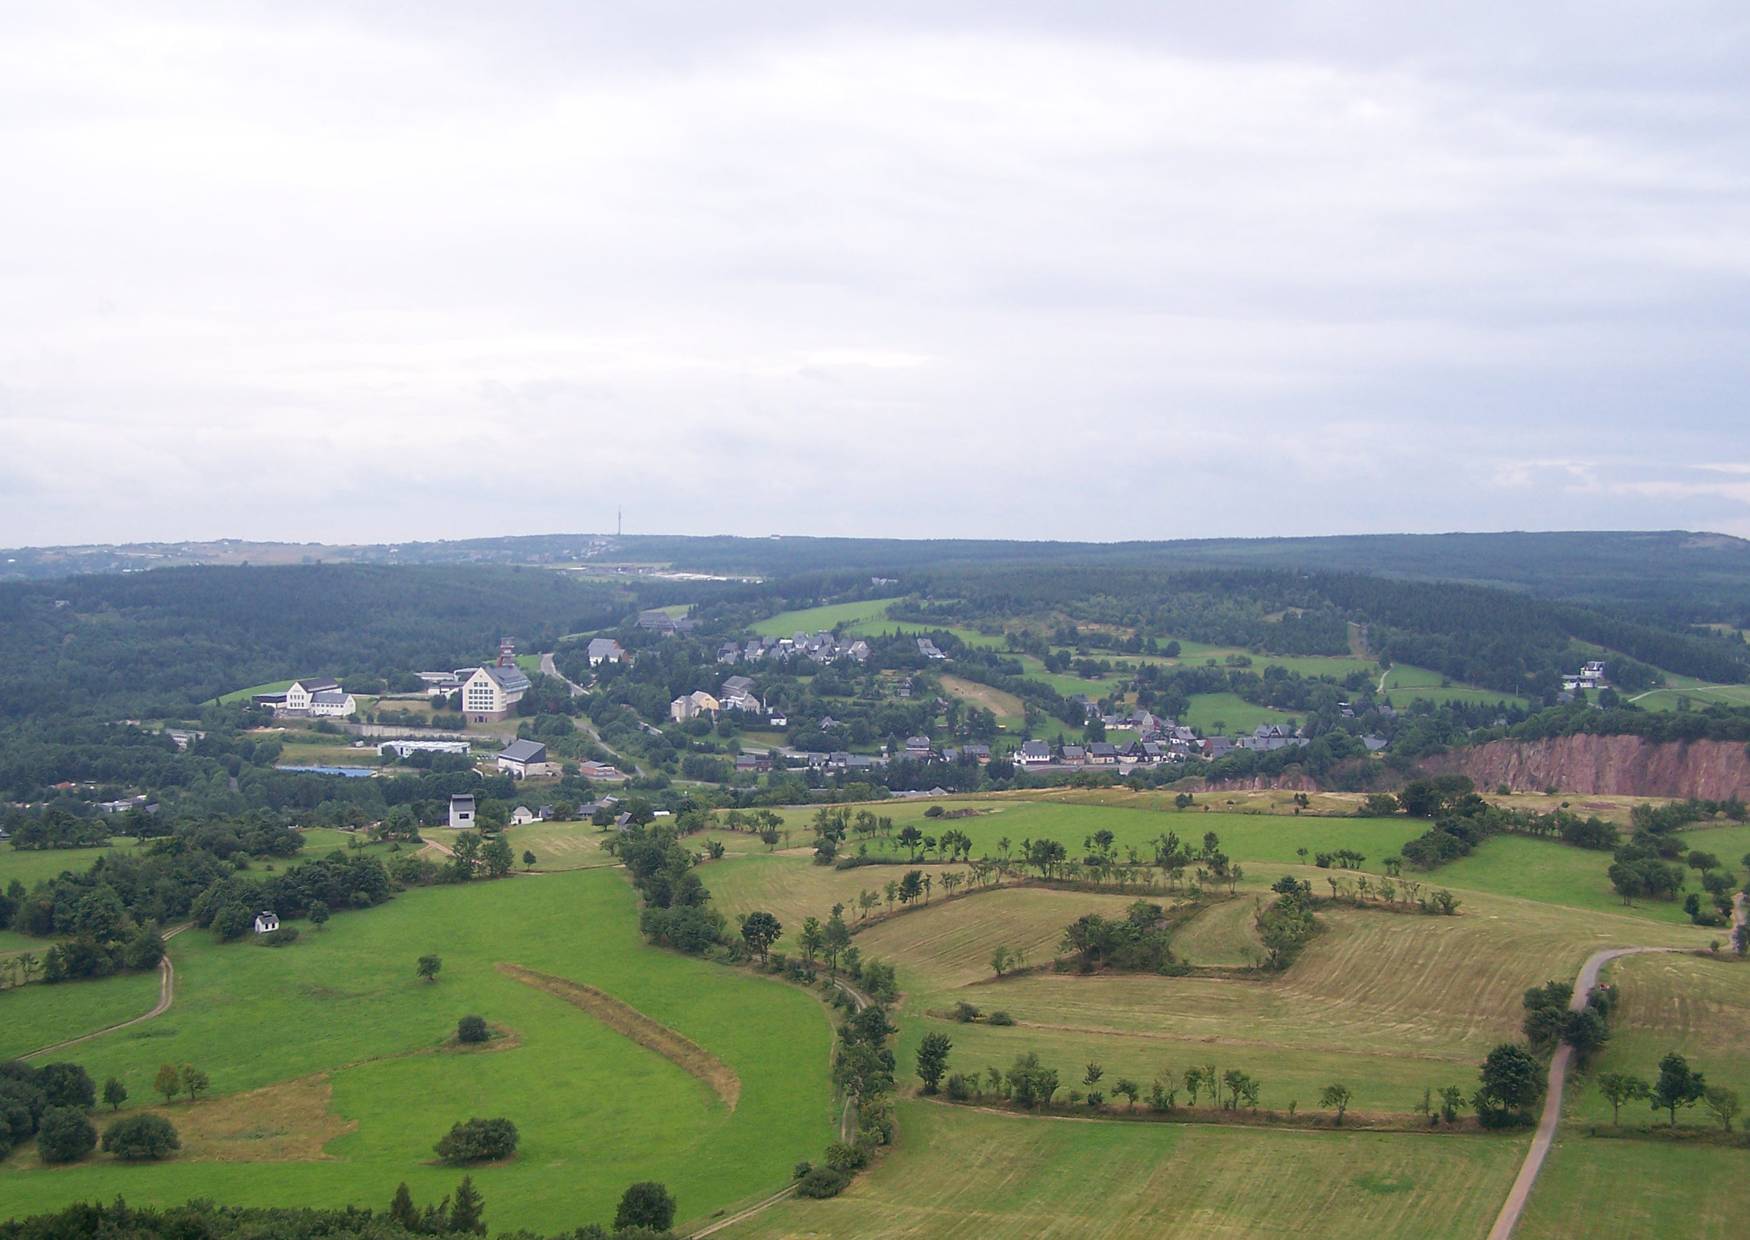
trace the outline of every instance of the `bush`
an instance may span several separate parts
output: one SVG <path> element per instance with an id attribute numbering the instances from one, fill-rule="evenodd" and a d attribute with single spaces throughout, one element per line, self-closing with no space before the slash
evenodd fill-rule
<path id="1" fill-rule="evenodd" d="M 463 1123 L 458 1123 L 435 1145 L 436 1152 L 443 1161 L 452 1165 L 501 1160 L 514 1154 L 518 1140 L 517 1128 L 506 1118 L 483 1119 L 473 1118 Z"/>
<path id="2" fill-rule="evenodd" d="M 478 1015 L 466 1015 L 459 1020 L 456 1035 L 458 1042 L 465 1044 L 479 1044 L 489 1040 L 490 1032 L 484 1019 Z"/>
<path id="3" fill-rule="evenodd" d="M 964 1001 L 956 1002 L 953 1015 L 956 1021 L 962 1023 L 969 1023 L 977 1020 L 980 1014 L 979 1008 Z"/>
<path id="4" fill-rule="evenodd" d="M 36 1072 L 33 1084 L 44 1093 L 47 1106 L 88 1110 L 96 1105 L 96 1089 L 91 1077 L 80 1064 L 65 1062 L 57 1062 L 45 1065 Z"/>
<path id="5" fill-rule="evenodd" d="M 76 1107 L 53 1107 L 44 1112 L 37 1133 L 39 1155 L 44 1163 L 70 1163 L 83 1159 L 97 1146 L 97 1133 L 94 1126 L 82 1110 Z"/>
<path id="6" fill-rule="evenodd" d="M 848 1174 L 861 1169 L 867 1164 L 867 1153 L 858 1145 L 842 1142 L 833 1142 L 828 1145 L 825 1152 L 825 1165 L 835 1171 Z"/>
<path id="7" fill-rule="evenodd" d="M 180 1140 L 172 1124 L 161 1116 L 149 1114 L 139 1114 L 115 1122 L 103 1133 L 102 1150 L 121 1159 L 131 1161 L 159 1160 L 180 1149 Z"/>
<path id="8" fill-rule="evenodd" d="M 800 1196 L 816 1199 L 825 1199 L 835 1197 L 849 1184 L 849 1177 L 828 1167 L 815 1167 L 799 1179 L 797 1189 Z"/>
<path id="9" fill-rule="evenodd" d="M 949 1076 L 946 1082 L 946 1094 L 950 1100 L 958 1102 L 968 1101 L 975 1094 L 975 1087 L 965 1074 L 956 1073 Z"/>
<path id="10" fill-rule="evenodd" d="M 1005 1011 L 998 1010 L 991 1013 L 987 1019 L 987 1024 L 998 1026 L 1014 1026 L 1015 1020 Z"/>
<path id="11" fill-rule="evenodd" d="M 677 1203 L 662 1183 L 647 1181 L 632 1184 L 625 1191 L 617 1208 L 614 1226 L 616 1232 L 634 1229 L 645 1229 L 653 1233 L 666 1233 L 672 1225 Z"/>
<path id="12" fill-rule="evenodd" d="M 299 938 L 299 931 L 294 927 L 283 926 L 276 930 L 257 935 L 254 941 L 259 945 L 269 947 L 283 947 L 293 943 Z"/>

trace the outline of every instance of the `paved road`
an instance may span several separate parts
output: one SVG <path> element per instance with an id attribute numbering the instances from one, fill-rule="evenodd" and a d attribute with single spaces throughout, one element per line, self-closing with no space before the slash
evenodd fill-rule
<path id="1" fill-rule="evenodd" d="M 1553 1141 L 1561 1116 L 1565 1083 L 1573 1048 L 1563 1043 L 1551 1060 L 1544 1107 L 1534 1139 L 1508 1196 L 1489 1234 L 1489 1240 L 1507 1240 L 1518 1223 Z M 1577 1011 L 1583 1008 L 1603 966 L 1610 961 L 1629 955 L 1674 951 L 1678 949 L 1658 947 L 1628 947 L 1598 951 L 1586 960 L 1576 981 L 1570 1008 Z"/>
<path id="2" fill-rule="evenodd" d="M 566 678 L 558 669 L 552 652 L 545 652 L 540 655 L 540 669 L 543 674 L 561 681 L 568 686 L 572 697 L 580 696 L 588 692 L 584 687 Z"/>
<path id="3" fill-rule="evenodd" d="M 18 1058 L 29 1059 L 79 1044 L 111 1032 L 143 1023 L 156 1018 L 169 1009 L 174 1000 L 174 968 L 167 950 L 159 963 L 160 985 L 159 998 L 155 1006 L 143 1015 L 37 1049 Z M 188 928 L 189 923 L 173 927 L 164 933 L 163 938 L 166 942 Z"/>

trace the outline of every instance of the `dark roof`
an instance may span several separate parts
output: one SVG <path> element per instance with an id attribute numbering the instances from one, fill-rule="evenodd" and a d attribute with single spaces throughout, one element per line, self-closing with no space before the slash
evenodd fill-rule
<path id="1" fill-rule="evenodd" d="M 331 677 L 310 677 L 297 679 L 294 683 L 303 687 L 307 692 L 314 693 L 318 691 L 335 689 L 339 689 L 339 682 Z"/>
<path id="2" fill-rule="evenodd" d="M 526 691 L 530 686 L 530 681 L 520 668 L 515 666 L 485 665 L 479 669 L 495 680 L 506 693 Z"/>
<path id="3" fill-rule="evenodd" d="M 520 739 L 510 743 L 498 756 L 502 759 L 523 763 L 538 762 L 545 760 L 546 750 L 545 744 L 525 739 Z"/>

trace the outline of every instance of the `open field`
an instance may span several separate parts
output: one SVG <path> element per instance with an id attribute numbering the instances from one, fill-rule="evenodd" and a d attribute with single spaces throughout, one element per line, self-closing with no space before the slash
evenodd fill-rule
<path id="1" fill-rule="evenodd" d="M 1384 676 L 1385 697 L 1390 704 L 1399 709 L 1405 708 L 1419 698 L 1437 703 L 1458 702 L 1474 704 L 1491 704 L 1502 702 L 1522 706 L 1526 705 L 1525 699 L 1498 691 L 1459 683 L 1443 684 L 1445 678 L 1440 672 L 1408 665 L 1394 665 Z"/>
<path id="2" fill-rule="evenodd" d="M 1242 897 L 1214 904 L 1200 911 L 1176 931 L 1172 938 L 1172 950 L 1182 961 L 1199 966 L 1244 966 L 1253 964 L 1259 958 L 1260 944 L 1255 925 L 1256 908 L 1253 900 Z"/>
<path id="3" fill-rule="evenodd" d="M 1198 729 L 1205 735 L 1223 734 L 1230 735 L 1249 732 L 1264 724 L 1285 723 L 1291 720 L 1304 721 L 1304 715 L 1253 704 L 1230 692 L 1191 695 L 1188 708 L 1178 723 Z"/>
<path id="4" fill-rule="evenodd" d="M 887 609 L 893 599 L 875 599 L 783 612 L 751 625 L 752 631 L 761 636 L 790 637 L 799 632 L 811 633 L 822 630 L 829 630 L 841 624 L 848 625 L 885 618 Z"/>
<path id="5" fill-rule="evenodd" d="M 71 981 L 51 985 L 38 981 L 24 987 L 0 992 L 0 1060 L 13 1058 L 88 1030 L 105 1027 L 147 1013 L 159 999 L 160 983 L 157 971 L 123 974 L 104 979 Z M 31 940 L 30 949 L 40 958 L 51 942 Z"/>
<path id="6" fill-rule="evenodd" d="M 532 851 L 537 857 L 535 872 L 562 871 L 588 867 L 618 865 L 617 860 L 602 847 L 609 834 L 587 821 L 568 822 L 535 822 L 524 826 L 507 828 L 505 832 L 519 870 L 523 868 L 522 854 L 526 851 Z"/>
<path id="7" fill-rule="evenodd" d="M 114 837 L 107 848 L 28 850 L 15 849 L 9 844 L 0 845 L 0 888 L 17 879 L 28 888 L 67 871 L 82 872 L 89 869 L 99 857 L 108 853 L 127 853 L 141 846 L 133 837 Z"/>
<path id="8" fill-rule="evenodd" d="M 1691 1240 L 1728 1240 L 1742 1235 L 1746 1212 L 1750 1210 L 1750 1183 L 1743 1174 L 1745 1150 L 1644 1141 L 1592 1139 L 1570 1134 L 1559 1136 L 1514 1236 L 1520 1240 L 1561 1240 L 1596 1233 L 1605 1225 L 1612 1240 L 1662 1240 L 1674 1236 Z"/>
<path id="9" fill-rule="evenodd" d="M 996 716 L 999 725 L 1011 731 L 1019 731 L 1024 723 L 1025 706 L 1021 699 L 1009 693 L 972 681 L 944 674 L 940 679 L 943 690 L 973 706 L 989 711 Z"/>
<path id="10" fill-rule="evenodd" d="M 222 944 L 196 931 L 172 941 L 179 985 L 175 1007 L 156 1021 L 90 1042 L 74 1056 L 98 1079 L 119 1075 L 139 1105 L 152 1100 L 151 1077 L 161 1062 L 195 1062 L 211 1075 L 215 1100 L 169 1108 L 191 1131 L 218 1131 L 201 1114 L 241 1091 L 259 1091 L 259 1128 L 227 1139 L 222 1158 L 183 1157 L 156 1167 L 119 1167 L 102 1157 L 73 1168 L 41 1171 L 21 1152 L 0 1165 L 0 1195 L 20 1214 L 124 1192 L 130 1202 L 163 1204 L 200 1196 L 265 1204 L 384 1204 L 402 1179 L 422 1202 L 451 1191 L 462 1172 L 429 1165 L 432 1144 L 456 1119 L 508 1115 L 523 1134 L 518 1156 L 507 1164 L 473 1169 L 494 1230 L 524 1226 L 547 1232 L 607 1218 L 626 1183 L 647 1177 L 667 1182 L 685 1214 L 706 1213 L 785 1183 L 795 1159 L 816 1155 L 833 1130 L 826 1070 L 831 1028 L 814 998 L 783 984 L 647 948 L 638 938 L 633 894 L 620 873 L 599 871 L 417 890 L 370 911 L 343 913 L 284 949 Z M 592 986 L 710 1052 L 741 1084 L 734 1110 L 688 1070 L 568 1001 L 499 972 L 502 962 Z M 70 986 L 6 993 L 7 1030 L 32 1029 L 32 1042 L 104 1021 L 53 1009 Z M 489 1054 L 445 1050 L 458 1016 L 476 1011 L 512 1035 Z M 432 949 L 444 956 L 444 973 L 431 985 L 413 977 L 414 957 Z M 85 984 L 89 993 L 157 985 L 145 976 Z M 286 1126 L 315 1125 L 328 1137 L 314 1155 Z M 312 1112 L 312 1077 L 330 1090 Z"/>
<path id="11" fill-rule="evenodd" d="M 258 694 L 283 693 L 294 682 L 290 679 L 273 681 L 238 689 L 221 695 L 215 700 L 221 704 L 246 700 Z"/>
<path id="12" fill-rule="evenodd" d="M 1484 1233 L 1518 1166 L 1523 1140 L 1425 1134 L 1319 1134 L 1198 1127 L 1016 1118 L 915 1100 L 899 1107 L 902 1145 L 840 1198 L 822 1202 L 793 1199 L 719 1234 L 736 1239 L 849 1236 L 879 1240 L 971 1236 L 987 1238 L 1166 1236 L 1239 1238 L 1267 1235 L 1473 1239 Z"/>

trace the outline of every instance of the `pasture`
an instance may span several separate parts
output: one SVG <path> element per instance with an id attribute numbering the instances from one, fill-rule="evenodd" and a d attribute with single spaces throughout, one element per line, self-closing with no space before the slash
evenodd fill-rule
<path id="1" fill-rule="evenodd" d="M 1395 665 L 1385 672 L 1382 682 L 1387 702 L 1398 709 L 1406 708 L 1417 700 L 1427 700 L 1439 704 L 1449 702 L 1490 705 L 1500 702 L 1522 706 L 1526 705 L 1525 699 L 1498 691 L 1460 683 L 1449 683 L 1441 672 L 1409 665 Z"/>
<path id="2" fill-rule="evenodd" d="M 1745 1214 L 1750 1210 L 1750 1183 L 1743 1174 L 1745 1150 L 1693 1144 L 1675 1145 L 1656 1141 L 1591 1139 L 1573 1132 L 1559 1134 L 1515 1235 L 1520 1240 L 1561 1240 L 1597 1232 L 1605 1219 L 1613 1240 L 1666 1240 L 1669 1236 L 1697 1240 L 1733 1240 L 1743 1234 Z"/>
<path id="3" fill-rule="evenodd" d="M 538 873 L 617 865 L 617 861 L 602 845 L 611 835 L 587 821 L 567 822 L 536 822 L 506 829 L 504 834 L 511 847 L 518 871 L 525 868 L 521 857 L 526 850 L 538 858 L 533 868 Z M 432 831 L 431 836 L 441 838 L 440 832 Z"/>
<path id="4" fill-rule="evenodd" d="M 761 636 L 790 637 L 799 632 L 811 633 L 823 630 L 830 630 L 840 625 L 852 625 L 884 619 L 891 599 L 873 599 L 783 612 L 758 622 L 751 626 L 753 632 Z"/>
<path id="5" fill-rule="evenodd" d="M 0 888 L 16 880 L 28 888 L 67 871 L 80 872 L 87 870 L 101 856 L 108 854 L 125 854 L 142 847 L 134 837 L 113 837 L 106 848 L 27 850 L 14 849 L 10 844 L 0 845 Z"/>
<path id="6" fill-rule="evenodd" d="M 944 692 L 960 699 L 969 705 L 990 711 L 996 718 L 999 725 L 1013 732 L 1019 732 L 1024 724 L 1025 706 L 1021 699 L 1012 694 L 972 681 L 945 674 L 939 678 Z"/>
<path id="7" fill-rule="evenodd" d="M 194 1141 L 190 1152 L 161 1166 L 123 1167 L 101 1157 L 71 1168 L 42 1171 L 28 1150 L 0 1163 L 0 1194 L 18 1214 L 124 1193 L 130 1202 L 163 1204 L 200 1196 L 265 1204 L 384 1204 L 402 1179 L 422 1202 L 452 1191 L 461 1171 L 430 1165 L 432 1144 L 453 1122 L 474 1115 L 508 1115 L 523 1134 L 517 1157 L 505 1164 L 473 1169 L 494 1231 L 522 1226 L 549 1232 L 607 1218 L 627 1182 L 652 1178 L 668 1183 L 686 1215 L 703 1214 L 782 1184 L 797 1158 L 816 1155 L 833 1130 L 826 1067 L 832 1032 L 819 1002 L 790 986 L 645 947 L 637 934 L 634 896 L 621 875 L 604 870 L 410 891 L 373 910 L 343 913 L 286 948 L 223 944 L 194 931 L 171 942 L 179 984 L 175 1006 L 156 1021 L 89 1042 L 72 1054 L 98 1081 L 115 1074 L 127 1084 L 133 1107 L 154 1103 L 151 1081 L 160 1062 L 194 1062 L 212 1076 L 212 1099 L 165 1109 Z M 498 971 L 505 962 L 594 986 L 711 1052 L 741 1083 L 731 1111 L 710 1084 L 570 1002 Z M 105 1021 L 66 1010 L 64 997 L 156 987 L 155 976 L 8 992 L 6 1031 L 29 1027 L 32 1043 Z M 509 1033 L 485 1052 L 458 1052 L 448 1045 L 458 1017 L 472 1011 Z M 444 957 L 443 973 L 429 985 L 413 976 L 414 958 L 428 950 Z M 259 1122 L 237 1124 L 239 1094 Z M 151 1005 L 143 993 L 130 999 L 131 1016 Z"/>
<path id="8" fill-rule="evenodd" d="M 1205 735 L 1231 735 L 1251 732 L 1261 725 L 1304 720 L 1302 715 L 1252 703 L 1231 692 L 1193 694 L 1188 700 L 1188 707 L 1179 723 L 1198 729 Z"/>
<path id="9" fill-rule="evenodd" d="M 718 1234 L 735 1240 L 826 1235 L 891 1240 L 975 1235 L 984 1240 L 1029 1240 L 1038 1236 L 1079 1237 L 1164 1236 L 1240 1238 L 1262 1235 L 1471 1239 L 1484 1233 L 1517 1168 L 1524 1141 L 1427 1134 L 1333 1134 L 1013 1117 L 919 1100 L 899 1105 L 902 1144 L 839 1198 L 822 1202 L 792 1199 Z"/>

